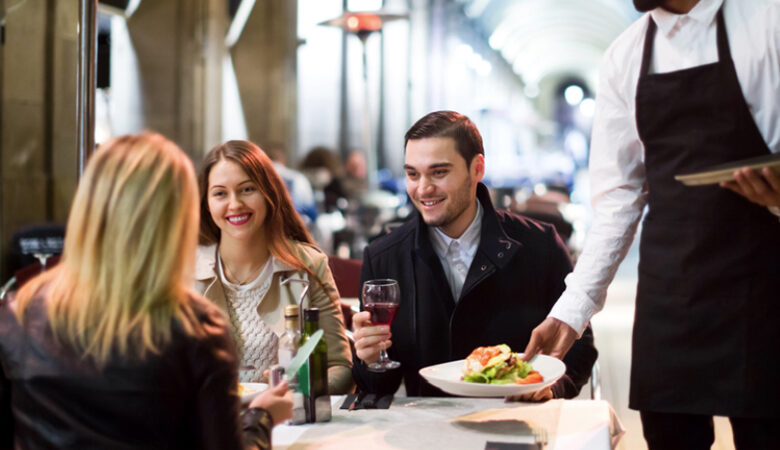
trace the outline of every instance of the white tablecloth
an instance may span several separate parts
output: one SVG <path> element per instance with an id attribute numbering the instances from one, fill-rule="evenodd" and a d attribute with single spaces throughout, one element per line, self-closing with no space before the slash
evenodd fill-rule
<path id="1" fill-rule="evenodd" d="M 545 449 L 604 450 L 614 448 L 624 431 L 611 406 L 606 401 L 576 400 L 555 400 L 540 404 L 518 403 L 505 403 L 503 399 L 483 399 L 439 397 L 435 398 L 396 398 L 389 410 L 361 410 L 349 411 L 338 409 L 344 397 L 333 397 L 333 417 L 332 422 L 292 426 L 281 425 L 274 428 L 272 440 L 274 449 L 406 449 L 410 450 L 443 448 L 483 450 L 487 442 L 535 443 L 534 430 L 542 427 L 548 434 L 548 444 Z"/>

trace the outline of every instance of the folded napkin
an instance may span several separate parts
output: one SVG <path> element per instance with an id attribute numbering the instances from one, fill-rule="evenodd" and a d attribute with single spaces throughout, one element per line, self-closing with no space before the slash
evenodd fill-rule
<path id="1" fill-rule="evenodd" d="M 393 394 L 379 395 L 363 392 L 354 394 L 348 394 L 340 409 L 352 410 L 367 409 L 388 409 L 393 401 Z"/>
<path id="2" fill-rule="evenodd" d="M 450 420 L 455 425 L 462 428 L 497 434 L 508 434 L 525 433 L 534 435 L 536 444 L 525 444 L 529 447 L 500 447 L 506 443 L 493 442 L 499 446 L 493 447 L 486 447 L 486 449 L 507 450 L 525 448 L 529 449 L 550 447 L 555 449 L 556 431 L 560 431 L 559 424 L 561 409 L 564 404 L 564 400 L 559 399 L 536 404 L 532 403 L 520 404 L 516 407 L 484 410 L 458 417 Z M 533 446 L 540 443 L 539 447 Z"/>

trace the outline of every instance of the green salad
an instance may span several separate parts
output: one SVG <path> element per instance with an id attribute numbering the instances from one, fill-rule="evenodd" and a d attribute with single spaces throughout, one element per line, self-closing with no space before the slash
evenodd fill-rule
<path id="1" fill-rule="evenodd" d="M 528 362 L 522 361 L 517 353 L 512 352 L 509 346 L 504 343 L 496 346 L 484 347 L 478 347 L 465 359 L 463 370 L 463 380 L 467 382 L 490 384 L 515 384 L 525 379 L 533 371 L 533 367 Z"/>

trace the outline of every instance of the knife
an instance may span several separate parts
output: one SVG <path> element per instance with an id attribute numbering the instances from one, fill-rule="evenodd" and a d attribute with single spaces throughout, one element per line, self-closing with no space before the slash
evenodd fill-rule
<path id="1" fill-rule="evenodd" d="M 306 362 L 316 346 L 323 336 L 323 330 L 319 329 L 312 335 L 309 338 L 298 350 L 295 357 L 290 362 L 287 366 L 284 371 L 285 374 L 297 374 L 298 370 L 302 367 L 303 363 Z M 261 391 L 246 395 L 241 397 L 241 403 L 242 407 L 247 407 L 252 400 L 265 391 Z"/>

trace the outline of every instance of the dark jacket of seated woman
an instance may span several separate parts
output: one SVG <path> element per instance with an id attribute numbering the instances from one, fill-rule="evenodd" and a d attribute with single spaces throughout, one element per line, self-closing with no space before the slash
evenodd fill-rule
<path id="1" fill-rule="evenodd" d="M 173 323 L 171 343 L 158 355 L 150 354 L 141 362 L 122 358 L 111 360 L 102 371 L 66 346 L 58 345 L 51 332 L 42 298 L 35 298 L 26 308 L 24 325 L 19 325 L 13 311 L 14 300 L 0 303 L 0 433 L 0 449 L 75 449 L 102 448 L 106 449 L 197 448 L 229 449 L 242 448 L 270 448 L 271 417 L 265 410 L 251 409 L 239 417 L 236 356 L 226 323 L 217 308 L 204 299 L 193 299 L 192 304 L 202 332 L 194 337 Z"/>

